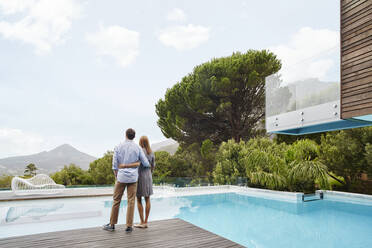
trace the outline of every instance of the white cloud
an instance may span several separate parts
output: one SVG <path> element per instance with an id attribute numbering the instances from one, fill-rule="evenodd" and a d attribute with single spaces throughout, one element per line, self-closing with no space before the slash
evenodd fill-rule
<path id="1" fill-rule="evenodd" d="M 210 30 L 208 27 L 200 26 L 190 24 L 188 25 L 184 25 L 168 27 L 169 28 L 164 29 L 159 33 L 158 38 L 164 45 L 176 48 L 178 50 L 189 50 L 194 48 L 206 42 L 209 38 L 210 34 Z"/>
<path id="2" fill-rule="evenodd" d="M 23 131 L 19 129 L 4 128 L 0 128 L 0 157 L 10 156 L 25 155 L 34 153 L 42 151 L 45 146 L 45 140 L 41 136 Z"/>
<path id="3" fill-rule="evenodd" d="M 114 58 L 120 66 L 125 67 L 132 63 L 139 54 L 139 33 L 135 31 L 129 30 L 123 27 L 119 26 L 112 26 L 106 27 L 100 26 L 100 30 L 98 32 L 89 34 L 86 35 L 86 40 L 98 50 L 99 55 L 109 56 Z"/>
<path id="4" fill-rule="evenodd" d="M 280 73 L 285 83 L 288 83 L 307 78 L 317 78 L 321 80 L 325 77 L 332 67 L 337 66 L 337 61 L 334 61 L 335 55 L 339 50 L 339 32 L 326 29 L 313 29 L 309 27 L 303 27 L 298 32 L 293 35 L 288 43 L 268 48 L 273 52 L 281 59 L 283 65 Z"/>
<path id="5" fill-rule="evenodd" d="M 186 20 L 186 16 L 185 12 L 181 9 L 177 8 L 174 8 L 174 9 L 170 11 L 167 15 L 167 20 L 172 21 L 184 21 Z"/>
<path id="6" fill-rule="evenodd" d="M 7 39 L 21 41 L 28 44 L 32 44 L 35 48 L 35 52 L 39 54 L 42 53 L 49 52 L 53 46 L 57 45 L 63 42 L 65 38 L 64 35 L 68 32 L 71 27 L 72 21 L 80 17 L 82 9 L 81 4 L 74 0 L 0 0 L 0 9 L 2 13 L 15 19 L 15 21 L 0 21 L 0 34 Z"/>
<path id="7" fill-rule="evenodd" d="M 26 1 L 24 0 L 0 0 L 0 8 L 3 13 L 7 15 L 13 14 L 24 11 L 25 9 L 29 8 L 33 5 L 35 1 L 33 0 Z"/>

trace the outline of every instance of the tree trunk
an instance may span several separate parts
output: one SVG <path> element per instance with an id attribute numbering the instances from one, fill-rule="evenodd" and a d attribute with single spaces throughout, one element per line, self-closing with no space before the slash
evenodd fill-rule
<path id="1" fill-rule="evenodd" d="M 239 135 L 239 133 L 235 131 L 233 131 L 233 137 L 232 137 L 236 143 L 239 143 L 241 139 L 241 135 Z"/>
<path id="2" fill-rule="evenodd" d="M 346 190 L 349 191 L 351 184 L 352 181 L 351 180 L 350 176 L 346 175 L 345 174 L 344 179 L 346 184 L 345 187 L 346 185 Z"/>

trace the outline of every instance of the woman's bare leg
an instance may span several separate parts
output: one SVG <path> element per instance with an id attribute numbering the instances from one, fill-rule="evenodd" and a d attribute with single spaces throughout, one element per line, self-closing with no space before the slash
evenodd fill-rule
<path id="1" fill-rule="evenodd" d="M 137 197 L 137 205 L 140 218 L 141 224 L 145 223 L 144 220 L 143 210 L 142 201 L 141 202 L 142 197 Z"/>
<path id="2" fill-rule="evenodd" d="M 146 213 L 145 222 L 143 223 L 147 224 L 150 211 L 151 205 L 150 200 L 150 196 L 146 197 L 145 196 L 146 208 Z"/>

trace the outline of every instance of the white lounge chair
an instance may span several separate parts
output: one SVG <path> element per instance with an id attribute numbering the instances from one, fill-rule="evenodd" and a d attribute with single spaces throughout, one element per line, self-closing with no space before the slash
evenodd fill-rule
<path id="1" fill-rule="evenodd" d="M 65 189 L 64 185 L 57 184 L 47 175 L 43 174 L 39 174 L 29 179 L 24 179 L 19 177 L 15 177 L 12 179 L 11 186 L 13 192 L 17 195 L 43 194 L 54 194 L 59 193 Z"/>

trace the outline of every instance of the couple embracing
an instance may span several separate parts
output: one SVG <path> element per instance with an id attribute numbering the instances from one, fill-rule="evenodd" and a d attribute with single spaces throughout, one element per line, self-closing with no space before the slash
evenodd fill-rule
<path id="1" fill-rule="evenodd" d="M 152 184 L 152 172 L 155 166 L 155 157 L 151 150 L 147 136 L 142 136 L 139 143 L 140 147 L 134 143 L 135 131 L 131 128 L 126 131 L 126 140 L 115 148 L 113 157 L 112 166 L 116 179 L 113 197 L 113 203 L 111 212 L 110 223 L 103 226 L 103 229 L 107 231 L 114 231 L 117 223 L 120 205 L 125 188 L 127 188 L 127 202 L 126 225 L 125 231 L 128 233 L 132 232 L 133 228 L 133 222 L 135 203 L 135 199 L 137 196 L 137 202 L 141 223 L 134 226 L 141 228 L 147 228 L 147 223 L 150 210 L 150 197 L 153 193 Z M 142 201 L 142 197 L 145 197 L 146 207 L 146 213 L 144 218 Z"/>

